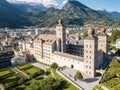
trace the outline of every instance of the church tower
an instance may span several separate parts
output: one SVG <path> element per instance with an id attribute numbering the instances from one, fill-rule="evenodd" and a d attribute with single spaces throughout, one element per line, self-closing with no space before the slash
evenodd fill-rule
<path id="1" fill-rule="evenodd" d="M 84 74 L 89 77 L 95 77 L 95 72 L 96 74 L 95 68 L 95 64 L 97 60 L 97 55 L 98 47 L 97 49 L 98 42 L 97 37 L 94 36 L 94 32 L 95 32 L 93 28 L 92 28 L 88 30 L 88 38 L 87 36 L 84 40 Z"/>
<path id="2" fill-rule="evenodd" d="M 56 37 L 61 39 L 60 40 L 61 45 L 59 46 L 61 46 L 61 50 L 59 51 L 64 52 L 66 51 L 66 33 L 65 28 L 63 24 L 61 19 L 59 19 L 58 24 L 56 27 Z"/>
<path id="3" fill-rule="evenodd" d="M 99 65 L 102 64 L 103 67 L 107 64 L 107 59 L 108 59 L 108 49 L 107 48 L 108 47 L 108 37 L 106 33 L 106 29 L 104 28 L 102 28 L 100 34 L 98 34 L 98 51 L 102 53 L 99 53 L 98 57 Z M 101 55 L 101 54 L 103 54 Z M 101 57 L 100 57 L 101 56 Z M 100 62 L 101 61 L 101 62 Z"/>

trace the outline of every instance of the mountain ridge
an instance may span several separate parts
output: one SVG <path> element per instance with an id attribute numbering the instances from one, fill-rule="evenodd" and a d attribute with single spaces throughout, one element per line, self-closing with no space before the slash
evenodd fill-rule
<path id="1" fill-rule="evenodd" d="M 70 0 L 66 3 L 62 9 L 58 9 L 53 7 L 46 8 L 43 6 L 44 7 L 39 7 L 41 5 L 39 5 L 35 7 L 35 5 L 23 4 L 15 5 L 17 4 L 11 4 L 6 1 L 4 0 L 0 0 L 0 2 L 3 1 L 4 1 L 6 2 L 3 2 L 8 4 L 8 6 L 4 6 L 6 5 L 0 3 L 0 11 L 4 11 L 1 13 L 5 15 L 3 16 L 7 16 L 5 17 L 4 17 L 0 15 L 1 19 L 0 27 L 5 27 L 7 26 L 12 28 L 15 27 L 20 27 L 24 25 L 30 26 L 31 25 L 35 25 L 33 26 L 39 27 L 52 26 L 56 24 L 58 19 L 60 18 L 64 20 L 64 24 L 69 25 L 69 24 L 74 25 L 83 25 L 87 23 L 85 22 L 97 22 L 101 21 L 107 23 L 111 22 L 110 25 L 114 22 L 111 18 L 103 14 L 88 7 L 79 2 L 74 0 Z M 9 18 L 8 21 L 10 24 L 6 22 L 6 18 L 10 13 L 12 14 L 11 16 L 12 18 L 13 15 L 16 20 L 14 20 L 11 18 Z M 5 14 L 8 9 L 10 9 L 10 8 L 14 10 L 9 10 L 9 13 Z M 2 10 L 1 6 L 5 8 L 7 10 Z M 45 8 L 45 10 L 42 11 L 41 8 Z M 15 12 L 18 15 L 14 15 Z"/>
<path id="2" fill-rule="evenodd" d="M 110 11 L 112 12 L 105 10 L 97 10 L 98 12 L 108 17 L 113 19 L 118 20 L 120 21 L 120 13 L 115 11 Z"/>
<path id="3" fill-rule="evenodd" d="M 26 25 L 26 23 L 30 24 L 26 18 L 24 16 L 20 10 L 16 8 L 12 5 L 10 4 L 5 0 L 0 0 L 0 27 L 12 27 L 12 28 L 16 27 L 20 27 L 22 25 Z M 19 21 L 19 23 L 15 23 L 18 22 Z"/>

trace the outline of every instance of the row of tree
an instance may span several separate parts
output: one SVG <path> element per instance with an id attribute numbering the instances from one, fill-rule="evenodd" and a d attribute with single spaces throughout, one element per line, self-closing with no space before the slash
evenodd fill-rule
<path id="1" fill-rule="evenodd" d="M 110 43 L 114 44 L 118 38 L 119 40 L 120 38 L 120 30 L 117 30 L 113 31 L 111 36 L 109 38 Z"/>

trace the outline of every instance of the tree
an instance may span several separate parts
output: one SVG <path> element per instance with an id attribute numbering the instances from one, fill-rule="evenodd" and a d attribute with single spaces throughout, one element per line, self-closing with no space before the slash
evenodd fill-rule
<path id="1" fill-rule="evenodd" d="M 41 86 L 41 90 L 62 90 L 63 86 L 62 88 L 63 85 L 62 83 L 63 81 L 64 80 L 60 80 L 52 78 L 46 78 L 48 79 L 44 80 Z"/>
<path id="2" fill-rule="evenodd" d="M 115 54 L 118 56 L 120 56 L 120 49 L 118 49 Z"/>
<path id="3" fill-rule="evenodd" d="M 86 38 L 88 35 L 86 30 L 83 34 L 82 38 L 84 38 L 82 39 Z"/>
<path id="4" fill-rule="evenodd" d="M 110 37 L 110 41 L 111 43 L 115 43 L 118 38 L 119 40 L 120 36 L 120 31 L 118 30 L 114 30 L 116 31 L 113 31 L 111 36 Z"/>
<path id="5" fill-rule="evenodd" d="M 44 70 L 42 70 L 40 69 L 39 71 L 34 73 L 29 76 L 32 78 L 34 78 L 42 74 L 44 74 Z"/>
<path id="6" fill-rule="evenodd" d="M 100 79 L 100 83 L 103 83 L 108 81 L 116 76 L 114 73 L 106 72 L 105 72 L 101 80 Z"/>
<path id="7" fill-rule="evenodd" d="M 120 68 L 120 62 L 117 58 L 111 62 L 109 66 L 111 68 Z"/>
<path id="8" fill-rule="evenodd" d="M 110 80 L 114 78 L 119 77 L 120 73 L 119 72 L 120 64 L 119 60 L 115 58 L 114 61 L 113 59 L 109 66 L 106 70 L 102 77 L 100 81 L 100 83 L 108 82 Z"/>
<path id="9" fill-rule="evenodd" d="M 82 75 L 78 70 L 74 76 L 75 81 L 76 80 L 80 80 L 84 78 L 83 77 Z"/>
<path id="10" fill-rule="evenodd" d="M 34 80 L 35 81 L 32 81 L 30 85 L 33 90 L 39 90 L 40 88 L 40 83 Z"/>
<path id="11" fill-rule="evenodd" d="M 26 53 L 26 61 L 28 62 L 35 61 L 35 59 L 34 55 L 30 55 L 29 53 Z"/>
<path id="12" fill-rule="evenodd" d="M 25 81 L 26 79 L 22 77 L 21 77 L 19 81 L 18 82 L 17 81 L 18 85 L 22 85 Z"/>
<path id="13" fill-rule="evenodd" d="M 55 69 L 58 68 L 58 64 L 56 63 L 52 63 L 51 68 Z"/>

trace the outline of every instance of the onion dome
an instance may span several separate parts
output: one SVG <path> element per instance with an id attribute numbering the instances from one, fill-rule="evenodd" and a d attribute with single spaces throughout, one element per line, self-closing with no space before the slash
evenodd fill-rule
<path id="1" fill-rule="evenodd" d="M 94 32 L 94 28 L 90 28 L 88 31 L 88 35 L 93 35 L 95 31 Z"/>
<path id="2" fill-rule="evenodd" d="M 101 32 L 104 33 L 106 32 L 106 28 L 101 28 Z"/>

